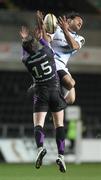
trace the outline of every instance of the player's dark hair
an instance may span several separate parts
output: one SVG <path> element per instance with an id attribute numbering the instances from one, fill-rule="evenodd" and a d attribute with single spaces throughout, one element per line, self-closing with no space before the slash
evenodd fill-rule
<path id="1" fill-rule="evenodd" d="M 74 19 L 76 17 L 80 17 L 82 19 L 84 18 L 77 12 L 71 11 L 73 12 L 68 13 L 66 16 L 67 19 Z"/>

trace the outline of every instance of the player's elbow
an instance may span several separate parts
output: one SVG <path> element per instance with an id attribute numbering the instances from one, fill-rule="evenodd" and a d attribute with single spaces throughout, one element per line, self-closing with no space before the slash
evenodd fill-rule
<path id="1" fill-rule="evenodd" d="M 79 50 L 80 48 L 80 47 L 79 43 L 76 42 L 72 44 L 72 48 L 75 50 Z"/>
<path id="2" fill-rule="evenodd" d="M 75 102 L 75 96 L 71 96 L 73 97 L 68 97 L 65 99 L 68 104 L 71 105 Z"/>
<path id="3" fill-rule="evenodd" d="M 72 89 L 75 85 L 75 81 L 76 80 L 72 79 L 70 85 L 71 83 L 71 87 Z"/>
<path id="4" fill-rule="evenodd" d="M 78 45 L 73 45 L 72 49 L 73 48 L 75 50 L 79 50 L 80 48 L 81 47 L 77 44 Z"/>
<path id="5" fill-rule="evenodd" d="M 75 80 L 73 79 L 70 80 L 72 81 L 68 81 L 68 85 L 67 86 L 68 88 L 66 89 L 71 90 L 75 85 Z"/>

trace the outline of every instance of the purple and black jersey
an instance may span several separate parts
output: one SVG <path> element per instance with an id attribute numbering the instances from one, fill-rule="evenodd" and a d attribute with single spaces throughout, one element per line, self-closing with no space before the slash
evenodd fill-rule
<path id="1" fill-rule="evenodd" d="M 23 62 L 35 80 L 36 85 L 46 84 L 50 84 L 51 83 L 55 85 L 56 85 L 60 84 L 57 82 L 59 82 L 54 59 L 54 54 L 51 48 L 47 46 L 44 46 L 35 53 L 34 52 L 34 51 L 30 53 L 30 56 L 29 53 L 24 52 L 23 57 Z"/>
<path id="2" fill-rule="evenodd" d="M 37 50 L 37 52 L 34 52 L 32 45 L 30 43 L 32 42 L 26 42 L 26 44 L 23 44 L 23 58 L 22 60 L 28 70 L 31 74 L 35 81 L 35 85 L 33 97 L 33 112 L 47 112 L 50 107 L 51 112 L 57 112 L 64 109 L 67 105 L 60 91 L 60 85 L 55 63 L 54 58 L 54 54 L 53 50 L 49 47 L 48 43 L 41 39 L 41 42 L 40 42 L 42 45 L 41 49 Z M 28 48 L 28 52 L 27 50 Z"/>

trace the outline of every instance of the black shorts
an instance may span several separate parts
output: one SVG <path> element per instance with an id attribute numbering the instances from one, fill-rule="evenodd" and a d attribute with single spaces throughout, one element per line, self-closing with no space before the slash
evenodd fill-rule
<path id="1" fill-rule="evenodd" d="M 63 97 L 60 92 L 59 88 L 57 87 L 52 86 L 48 87 L 47 86 L 44 86 L 40 87 L 35 87 L 35 93 L 33 99 L 33 112 L 47 112 L 49 108 L 51 112 L 57 112 L 66 108 L 67 105 Z"/>
<path id="2" fill-rule="evenodd" d="M 63 70 L 59 70 L 57 71 L 60 81 L 62 81 L 63 77 L 68 74 Z"/>

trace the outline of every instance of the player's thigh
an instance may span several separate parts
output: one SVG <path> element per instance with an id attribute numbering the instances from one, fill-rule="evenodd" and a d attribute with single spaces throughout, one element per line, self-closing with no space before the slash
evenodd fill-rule
<path id="1" fill-rule="evenodd" d="M 75 101 L 76 96 L 75 89 L 76 88 L 72 88 L 65 96 L 66 97 L 64 97 L 67 103 L 69 104 L 73 104 Z"/>
<path id="2" fill-rule="evenodd" d="M 49 107 L 52 113 L 53 112 L 58 112 L 65 109 L 67 105 L 65 100 L 62 94 L 61 93 L 60 87 L 59 89 L 57 88 L 58 89 L 54 89 L 52 86 L 52 89 L 50 93 L 49 103 Z"/>
<path id="3" fill-rule="evenodd" d="M 43 127 L 44 125 L 45 119 L 47 112 L 34 112 L 33 115 L 33 120 L 34 126 L 35 126 L 39 125 Z"/>
<path id="4" fill-rule="evenodd" d="M 75 99 L 76 95 L 75 88 L 72 88 L 69 92 L 69 94 L 68 94 L 71 98 Z"/>
<path id="5" fill-rule="evenodd" d="M 67 74 L 63 76 L 62 80 L 62 84 L 65 88 L 69 90 L 74 87 L 75 83 L 75 81 L 72 77 L 71 75 Z"/>
<path id="6" fill-rule="evenodd" d="M 70 90 L 73 86 L 74 88 L 75 82 L 75 81 L 72 77 L 68 70 L 59 70 L 58 73 L 60 80 L 61 84 L 67 89 Z M 65 67 L 65 69 L 66 69 L 66 68 Z"/>
<path id="7" fill-rule="evenodd" d="M 56 128 L 62 126 L 64 126 L 64 110 L 62 110 L 58 112 L 54 112 L 52 113 L 54 126 Z"/>

